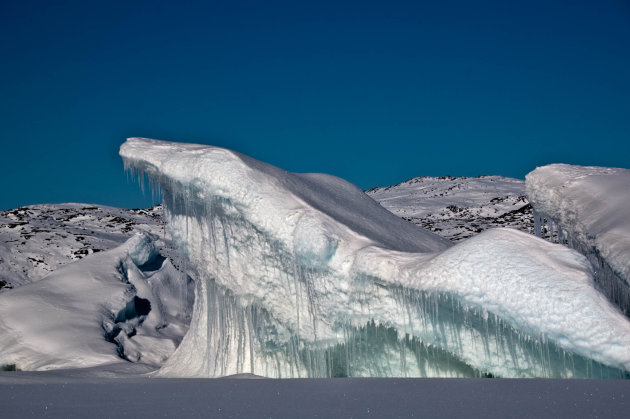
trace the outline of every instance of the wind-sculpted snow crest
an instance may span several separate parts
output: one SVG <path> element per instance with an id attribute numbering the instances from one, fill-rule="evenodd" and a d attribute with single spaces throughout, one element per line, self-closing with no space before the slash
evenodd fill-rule
<path id="1" fill-rule="evenodd" d="M 625 377 L 630 369 L 630 322 L 594 288 L 591 264 L 577 252 L 512 229 L 495 229 L 455 245 L 391 214 L 352 185 L 331 175 L 290 173 L 228 150 L 214 147 L 131 138 L 119 150 L 126 165 L 161 189 L 167 224 L 187 269 L 196 277 L 196 298 L 191 326 L 182 343 L 160 371 L 160 375 L 210 377 L 247 373 L 276 377 L 389 376 L 611 377 Z"/>

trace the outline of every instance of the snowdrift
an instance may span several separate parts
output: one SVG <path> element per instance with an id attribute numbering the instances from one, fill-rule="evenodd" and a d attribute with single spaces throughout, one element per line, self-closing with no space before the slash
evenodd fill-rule
<path id="1" fill-rule="evenodd" d="M 537 168 L 526 176 L 526 184 L 527 192 L 534 210 L 535 230 L 537 235 L 556 242 L 564 243 L 586 255 L 596 269 L 595 275 L 598 282 L 608 296 L 619 305 L 627 315 L 630 310 L 630 169 L 576 166 L 564 164 L 553 164 Z"/>
<path id="2" fill-rule="evenodd" d="M 172 354 L 187 330 L 193 294 L 192 283 L 175 270 L 168 260 L 161 258 L 155 245 L 156 237 L 147 233 L 138 233 L 122 245 L 110 250 L 94 254 L 82 260 L 63 266 L 39 281 L 27 284 L 0 295 L 0 365 L 30 371 L 70 368 L 88 368 L 124 362 L 122 358 L 157 368 Z"/>
<path id="3" fill-rule="evenodd" d="M 494 229 L 451 247 L 448 241 L 399 219 L 343 179 L 321 174 L 293 174 L 229 150 L 214 147 L 131 138 L 119 149 L 126 166 L 161 189 L 169 231 L 186 268 L 197 278 L 194 311 L 189 332 L 159 373 L 166 376 L 211 377 L 247 373 L 276 377 L 376 376 L 615 377 L 624 377 L 630 369 L 630 322 L 595 288 L 591 264 L 578 252 L 511 229 Z"/>

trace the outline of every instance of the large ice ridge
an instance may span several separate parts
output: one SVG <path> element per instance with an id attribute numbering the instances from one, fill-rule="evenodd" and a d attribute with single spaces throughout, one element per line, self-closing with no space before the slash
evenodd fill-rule
<path id="1" fill-rule="evenodd" d="M 630 170 L 618 168 L 588 167 L 563 164 L 553 164 L 537 168 L 526 176 L 526 184 L 527 192 L 534 210 L 535 230 L 537 235 L 559 243 L 566 244 L 586 255 L 595 267 L 596 280 L 607 295 L 620 306 L 627 315 L 630 310 Z"/>
<path id="2" fill-rule="evenodd" d="M 572 250 L 511 229 L 490 230 L 454 246 L 442 238 L 397 218 L 343 179 L 321 174 L 293 174 L 229 150 L 214 147 L 131 138 L 119 150 L 126 166 L 161 189 L 168 229 L 181 255 L 184 268 L 196 277 L 196 296 L 191 326 L 181 344 L 159 373 L 168 376 L 219 376 L 246 372 L 273 377 L 388 376 L 616 377 L 624 377 L 630 369 L 630 322 L 595 288 L 591 266 L 583 256 Z"/>

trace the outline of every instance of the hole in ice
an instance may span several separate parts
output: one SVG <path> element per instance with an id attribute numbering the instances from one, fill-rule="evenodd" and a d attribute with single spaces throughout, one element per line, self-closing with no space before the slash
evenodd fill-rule
<path id="1" fill-rule="evenodd" d="M 116 324 L 144 316 L 148 315 L 151 309 L 151 304 L 149 300 L 134 296 L 133 300 L 129 301 L 125 307 L 117 315 L 115 320 Z"/>
<path id="2" fill-rule="evenodd" d="M 161 269 L 163 264 L 166 259 L 165 257 L 160 254 L 157 255 L 157 256 L 139 267 L 141 271 L 146 272 L 152 272 Z"/>

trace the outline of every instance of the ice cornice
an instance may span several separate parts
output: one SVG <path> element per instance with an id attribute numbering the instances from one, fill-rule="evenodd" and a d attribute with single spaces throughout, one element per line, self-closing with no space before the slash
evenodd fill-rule
<path id="1" fill-rule="evenodd" d="M 126 166 L 145 173 L 163 188 L 187 189 L 189 193 L 229 197 L 246 203 L 248 207 L 257 209 L 251 214 L 274 217 L 288 208 L 309 209 L 325 214 L 360 236 L 375 243 L 395 250 L 427 252 L 446 248 L 452 245 L 449 241 L 423 229 L 414 227 L 390 213 L 356 187 L 343 179 L 331 175 L 315 173 L 300 174 L 292 173 L 233 151 L 217 147 L 168 142 L 142 138 L 130 138 L 119 149 Z M 380 220 L 376 224 L 371 220 Z"/>

